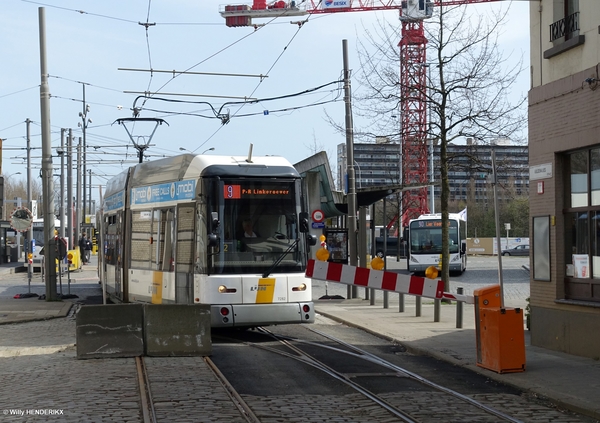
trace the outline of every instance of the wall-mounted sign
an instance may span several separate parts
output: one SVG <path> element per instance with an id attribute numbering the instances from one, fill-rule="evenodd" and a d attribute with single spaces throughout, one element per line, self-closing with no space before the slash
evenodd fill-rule
<path id="1" fill-rule="evenodd" d="M 552 170 L 552 163 L 547 163 L 545 164 L 530 166 L 530 178 L 529 176 L 530 181 L 533 180 L 545 179 L 552 178 L 553 175 Z"/>

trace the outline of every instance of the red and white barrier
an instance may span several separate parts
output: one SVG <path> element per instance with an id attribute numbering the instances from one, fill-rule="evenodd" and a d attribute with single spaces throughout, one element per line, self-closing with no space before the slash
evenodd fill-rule
<path id="1" fill-rule="evenodd" d="M 470 296 L 448 293 L 444 292 L 444 285 L 443 281 L 385 271 L 376 270 L 329 262 L 310 259 L 307 266 L 306 276 L 313 279 L 341 283 L 349 285 L 355 285 L 367 288 L 371 288 L 436 299 L 450 299 L 474 304 L 474 298 Z"/>

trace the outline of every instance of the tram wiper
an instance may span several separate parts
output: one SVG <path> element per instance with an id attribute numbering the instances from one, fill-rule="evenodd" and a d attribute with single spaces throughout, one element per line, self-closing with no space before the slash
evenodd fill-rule
<path id="1" fill-rule="evenodd" d="M 293 250 L 298 244 L 300 240 L 301 239 L 297 238 L 275 261 L 263 274 L 262 277 L 266 279 L 269 275 L 278 264 L 282 261 L 286 254 L 287 254 Z"/>

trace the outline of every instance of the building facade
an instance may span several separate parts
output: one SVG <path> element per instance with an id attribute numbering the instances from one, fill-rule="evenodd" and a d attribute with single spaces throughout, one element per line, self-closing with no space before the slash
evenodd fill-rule
<path id="1" fill-rule="evenodd" d="M 498 181 L 500 186 L 504 188 L 510 187 L 516 195 L 527 195 L 529 188 L 528 146 L 514 145 L 508 142 L 478 142 L 467 138 L 466 144 L 448 144 L 450 201 L 467 201 L 467 196 L 482 205 L 493 204 L 491 151 L 495 150 Z M 354 166 L 356 182 L 356 188 L 363 188 L 401 183 L 401 157 L 399 144 L 379 141 L 375 143 L 366 143 L 354 144 Z M 440 164 L 440 145 L 434 147 L 433 157 L 430 159 L 428 172 L 434 169 L 433 175 L 428 179 L 439 182 L 434 187 L 434 199 L 440 199 L 441 191 L 439 183 L 441 179 Z M 346 181 L 346 144 L 339 144 L 337 150 L 337 188 L 345 191 Z M 509 197 L 508 190 L 499 190 L 501 200 Z"/>
<path id="2" fill-rule="evenodd" d="M 599 36 L 600 5 L 597 0 L 542 0 L 530 3 L 531 71 L 532 85 L 529 95 L 529 153 L 531 193 L 530 197 L 531 281 L 531 341 L 532 345 L 596 359 L 600 357 L 600 254 L 600 44 Z"/>

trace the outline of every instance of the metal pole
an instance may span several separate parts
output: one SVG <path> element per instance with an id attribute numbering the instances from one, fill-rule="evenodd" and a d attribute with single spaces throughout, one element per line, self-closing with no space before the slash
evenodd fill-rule
<path id="1" fill-rule="evenodd" d="M 352 266 L 357 266 L 357 242 L 356 238 L 357 230 L 357 224 L 356 220 L 357 208 L 356 190 L 354 169 L 353 142 L 353 125 L 351 103 L 351 91 L 350 74 L 348 58 L 348 51 L 347 40 L 342 40 L 343 50 L 344 82 L 345 116 L 346 135 L 347 157 L 348 191 L 348 219 L 349 241 L 349 254 L 350 258 L 349 263 Z M 353 285 L 353 299 L 356 295 L 356 287 Z"/>
<path id="2" fill-rule="evenodd" d="M 27 203 L 30 210 L 33 209 L 32 204 L 31 165 L 31 152 L 30 129 L 30 125 L 31 121 L 28 119 L 26 119 L 26 130 L 27 134 L 26 138 L 27 144 Z M 28 274 L 28 293 L 32 293 L 30 288 L 33 273 L 33 269 L 31 261 L 28 256 L 28 255 L 33 253 L 32 249 L 33 241 L 33 226 L 28 231 L 27 242 L 26 255 Z M 34 218 L 37 216 L 33 216 Z"/>
<path id="3" fill-rule="evenodd" d="M 456 328 L 462 328 L 463 326 L 463 302 L 461 301 L 457 301 L 456 316 Z M 464 291 L 465 290 L 461 287 L 457 287 L 457 293 L 458 295 L 462 295 Z"/>
<path id="4" fill-rule="evenodd" d="M 497 185 L 496 160 L 495 162 L 495 150 L 492 146 L 491 156 L 492 162 L 493 179 L 492 183 L 494 188 L 494 205 L 495 215 L 496 237 L 497 248 L 498 258 L 498 274 L 500 289 L 500 293 L 501 309 L 504 309 L 503 281 L 502 266 L 501 241 L 500 237 L 499 216 L 498 202 Z"/>
<path id="5" fill-rule="evenodd" d="M 56 253 L 54 233 L 54 191 L 52 173 L 53 174 L 49 100 L 50 95 L 48 83 L 48 77 L 46 59 L 45 18 L 45 9 L 41 6 L 39 10 L 40 68 L 41 73 L 40 96 L 42 148 L 42 164 L 43 196 L 44 206 L 43 210 L 44 222 L 44 243 L 45 257 L 44 264 L 46 275 L 46 301 L 53 301 L 57 299 L 56 284 L 56 268 L 55 261 Z"/>
<path id="6" fill-rule="evenodd" d="M 432 124 L 431 120 L 432 116 L 431 103 L 431 90 L 432 92 L 431 83 L 431 64 L 427 64 L 428 72 L 429 97 L 428 106 L 428 127 L 430 142 L 430 182 L 430 207 L 431 213 L 435 213 L 434 188 L 435 175 L 434 174 L 434 139 L 432 133 Z"/>
<path id="7" fill-rule="evenodd" d="M 77 246 L 76 242 L 77 238 L 74 232 L 73 223 L 73 190 L 72 177 L 73 163 L 72 156 L 73 152 L 72 147 L 73 144 L 72 129 L 69 129 L 69 133 L 67 141 L 67 152 L 66 150 L 67 158 L 67 223 L 69 238 L 69 248 L 73 249 Z"/>
<path id="8" fill-rule="evenodd" d="M 78 240 L 81 235 L 81 197 L 82 193 L 81 180 L 82 145 L 82 139 L 83 138 L 79 137 L 79 141 L 77 147 L 77 161 L 76 184 L 76 219 L 75 238 L 74 249 L 76 249 L 77 244 Z"/>
<path id="9" fill-rule="evenodd" d="M 87 125 L 86 118 L 87 111 L 86 110 L 85 87 L 85 84 L 82 85 L 83 89 L 83 112 L 79 114 L 82 118 L 83 149 L 82 176 L 83 177 L 82 184 L 83 184 L 81 200 L 83 204 L 83 211 L 81 216 L 80 214 L 80 222 L 82 229 L 85 222 L 86 210 L 85 206 L 86 196 L 86 138 L 86 129 Z M 81 171 L 81 169 L 78 170 Z"/>
<path id="10" fill-rule="evenodd" d="M 384 270 L 387 270 L 387 217 L 386 206 L 387 202 L 385 197 L 383 200 L 383 217 L 384 241 L 383 250 L 384 258 L 383 256 L 384 264 Z M 383 308 L 385 309 L 389 308 L 389 291 L 383 291 Z"/>
<path id="11" fill-rule="evenodd" d="M 65 166 L 64 160 L 65 152 L 64 148 L 65 136 L 65 129 L 61 129 L 61 134 L 60 159 L 61 163 L 60 182 L 60 191 L 59 206 L 60 224 L 59 234 L 61 238 L 65 238 L 65 225 L 66 223 L 64 217 L 65 213 L 64 206 L 64 188 L 65 190 L 64 182 L 64 164 Z"/>
<path id="12" fill-rule="evenodd" d="M 88 209 L 90 217 L 92 214 L 93 216 L 92 205 L 92 169 L 90 169 L 88 170 L 89 174 L 89 182 L 88 186 L 89 190 L 88 189 L 89 199 L 89 205 Z M 90 234 L 90 240 L 91 238 L 91 232 Z"/>

